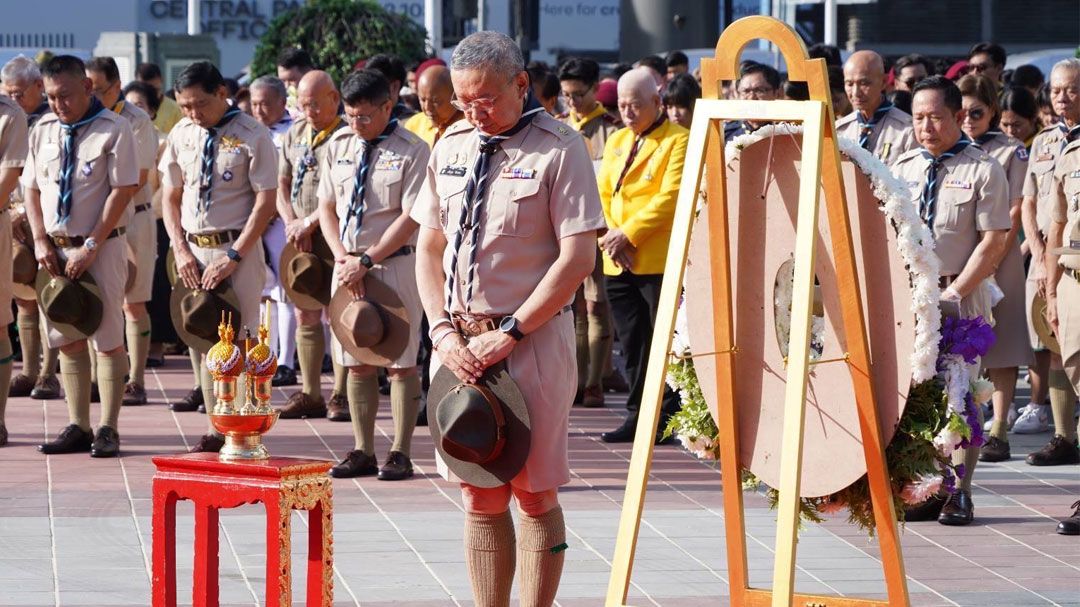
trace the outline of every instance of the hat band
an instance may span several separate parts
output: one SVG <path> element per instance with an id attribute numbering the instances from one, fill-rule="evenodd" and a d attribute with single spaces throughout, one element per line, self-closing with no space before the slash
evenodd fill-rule
<path id="1" fill-rule="evenodd" d="M 479 391 L 490 408 L 496 423 L 496 439 L 488 456 L 478 463 L 485 464 L 494 460 L 500 456 L 504 449 L 506 441 L 506 419 L 500 402 L 493 392 L 485 386 L 476 384 L 470 384 L 469 386 Z"/>

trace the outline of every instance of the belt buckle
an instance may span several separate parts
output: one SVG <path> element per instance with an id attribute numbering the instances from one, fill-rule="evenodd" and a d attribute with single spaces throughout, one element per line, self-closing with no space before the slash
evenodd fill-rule
<path id="1" fill-rule="evenodd" d="M 202 234 L 195 235 L 196 241 L 197 246 L 204 248 L 208 248 L 213 246 L 213 240 L 211 236 Z"/>
<path id="2" fill-rule="evenodd" d="M 480 335 L 482 331 L 480 324 L 476 319 L 470 319 L 465 322 L 465 330 L 468 335 L 474 337 Z"/>
<path id="3" fill-rule="evenodd" d="M 70 239 L 66 236 L 63 235 L 53 236 L 53 238 L 55 245 L 61 248 L 69 248 L 71 243 Z"/>

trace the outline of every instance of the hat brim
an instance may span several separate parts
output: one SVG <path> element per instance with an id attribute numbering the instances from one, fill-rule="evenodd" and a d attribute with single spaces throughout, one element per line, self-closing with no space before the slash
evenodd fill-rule
<path id="1" fill-rule="evenodd" d="M 85 270 L 75 281 L 84 287 L 91 296 L 87 301 L 85 309 L 76 323 L 64 323 L 48 320 L 49 324 L 65 337 L 79 340 L 88 338 L 96 332 L 102 320 L 103 308 L 100 289 L 89 270 Z M 40 303 L 42 299 L 41 294 L 43 290 L 51 281 L 53 277 L 45 268 L 39 268 L 35 280 L 35 299 Z M 57 257 L 59 269 L 62 273 L 66 264 L 65 260 Z"/>
<path id="2" fill-rule="evenodd" d="M 24 283 L 13 280 L 12 285 L 12 295 L 18 299 L 28 301 L 35 301 L 37 297 L 35 286 L 37 271 L 40 269 L 35 260 L 34 265 L 34 276 L 29 283 Z M 17 254 L 17 250 L 21 248 L 27 250 L 33 259 L 33 251 L 31 247 L 13 238 L 13 248 L 12 255 L 13 261 Z"/>
<path id="3" fill-rule="evenodd" d="M 482 488 L 492 488 L 507 484 L 521 472 L 529 455 L 531 444 L 531 423 L 525 400 L 517 385 L 510 376 L 505 364 L 499 364 L 487 370 L 480 380 L 480 384 L 486 387 L 503 403 L 506 422 L 506 437 L 503 449 L 499 456 L 492 461 L 480 464 L 460 460 L 446 453 L 441 446 L 442 430 L 439 426 L 437 410 L 443 399 L 456 387 L 463 383 L 447 368 L 441 365 L 431 381 L 428 393 L 428 404 L 434 408 L 429 412 L 430 431 L 438 453 L 454 475 L 468 484 Z"/>
<path id="4" fill-rule="evenodd" d="M 351 339 L 341 337 L 351 335 L 352 326 L 346 326 L 343 320 L 343 312 L 353 299 L 349 288 L 341 287 L 336 290 L 328 305 L 328 314 L 332 330 L 346 352 L 363 364 L 382 367 L 393 365 L 409 345 L 410 339 L 415 339 L 417 329 L 410 326 L 407 310 L 399 295 L 386 283 L 369 273 L 364 278 L 365 299 L 381 307 L 386 325 L 383 340 L 376 345 L 366 348 L 355 345 Z"/>
<path id="5" fill-rule="evenodd" d="M 1040 341 L 1047 349 L 1056 354 L 1061 354 L 1060 343 L 1050 326 L 1046 318 L 1047 303 L 1044 297 L 1040 294 L 1036 294 L 1032 301 L 1031 310 L 1031 323 L 1034 330 Z"/>
<path id="6" fill-rule="evenodd" d="M 283 249 L 278 266 L 281 275 L 280 282 L 290 301 L 298 308 L 309 311 L 320 311 L 329 305 L 331 298 L 329 281 L 326 286 L 325 292 L 315 296 L 297 292 L 293 288 L 295 277 L 291 268 L 291 261 L 301 253 L 292 242 L 288 242 Z M 333 253 L 319 231 L 312 235 L 312 248 L 311 253 L 315 254 L 324 265 L 324 271 L 326 275 L 332 277 L 333 271 Z"/>
<path id="7" fill-rule="evenodd" d="M 183 298 L 194 291 L 185 286 L 182 281 L 173 286 L 170 296 L 170 315 L 177 333 L 186 345 L 201 353 L 207 353 L 216 342 L 193 334 L 186 330 L 182 321 L 181 305 Z M 233 327 L 243 327 L 242 320 L 240 313 L 241 307 L 237 296 L 231 284 L 223 283 L 224 287 L 220 284 L 215 292 L 237 311 L 233 321 Z"/>

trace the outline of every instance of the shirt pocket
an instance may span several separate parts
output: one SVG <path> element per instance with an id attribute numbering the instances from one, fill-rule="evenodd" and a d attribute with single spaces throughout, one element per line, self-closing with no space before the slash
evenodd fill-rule
<path id="1" fill-rule="evenodd" d="M 448 179 L 436 179 L 436 190 L 439 200 L 439 220 L 444 232 L 448 234 L 457 234 L 461 228 L 461 212 L 464 206 L 465 193 L 467 182 L 467 178 L 450 178 Z"/>
<path id="2" fill-rule="evenodd" d="M 534 235 L 541 220 L 541 215 L 547 215 L 548 208 L 541 195 L 543 188 L 539 179 L 520 180 L 496 180 L 488 202 L 488 227 L 492 233 L 504 236 L 519 237 L 525 238 Z"/>
<path id="3" fill-rule="evenodd" d="M 195 147 L 180 147 L 176 152 L 177 164 L 180 167 L 185 185 L 198 187 L 200 174 L 200 153 Z"/>
<path id="4" fill-rule="evenodd" d="M 39 186 L 58 181 L 59 177 L 61 161 L 60 144 L 53 142 L 44 143 L 36 156 L 37 167 L 39 174 Z"/>
<path id="5" fill-rule="evenodd" d="M 968 189 L 960 188 L 950 188 L 942 187 L 938 195 L 936 214 L 940 219 L 937 224 L 949 232 L 963 232 L 968 229 L 976 230 L 974 215 L 974 203 L 975 193 L 973 188 Z"/>
<path id="6" fill-rule="evenodd" d="M 218 150 L 215 162 L 215 181 L 219 180 L 228 184 L 236 183 L 240 184 L 247 183 L 248 163 L 248 154 L 240 147 L 229 150 Z"/>
<path id="7" fill-rule="evenodd" d="M 1053 186 L 1055 163 L 1051 161 L 1049 162 L 1041 162 L 1034 166 L 1032 170 L 1036 177 L 1038 189 L 1038 199 L 1044 199 L 1050 195 Z"/>
<path id="8" fill-rule="evenodd" d="M 351 164 L 344 164 L 342 165 L 335 165 L 330 172 L 330 177 L 335 191 L 339 200 L 343 201 L 346 209 L 351 202 L 351 199 L 355 174 L 355 167 Z"/>
<path id="9" fill-rule="evenodd" d="M 371 183 L 372 187 L 378 189 L 380 197 L 389 204 L 393 204 L 396 201 L 400 201 L 404 171 L 403 160 L 399 160 L 396 168 L 376 168 L 373 172 Z"/>
<path id="10" fill-rule="evenodd" d="M 77 165 L 75 169 L 74 177 L 75 181 L 85 183 L 94 182 L 107 177 L 107 159 L 105 154 L 106 136 L 91 135 L 79 143 L 76 152 Z"/>

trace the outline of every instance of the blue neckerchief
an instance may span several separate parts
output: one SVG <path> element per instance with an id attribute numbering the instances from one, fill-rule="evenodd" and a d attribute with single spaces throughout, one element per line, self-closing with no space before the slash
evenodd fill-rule
<path id="1" fill-rule="evenodd" d="M 864 118 L 861 112 L 856 111 L 856 119 L 860 128 L 859 135 L 859 146 L 868 150 L 869 138 L 879 121 L 895 106 L 883 96 L 880 104 L 869 120 Z"/>
<path id="2" fill-rule="evenodd" d="M 959 141 L 948 150 L 935 158 L 926 148 L 921 151 L 922 156 L 930 161 L 927 171 L 927 175 L 920 199 L 920 216 L 933 232 L 936 209 L 938 186 L 938 171 L 943 166 L 944 162 L 960 153 L 973 142 L 963 134 Z"/>
<path id="3" fill-rule="evenodd" d="M 464 307 L 468 312 L 472 299 L 476 265 L 476 257 L 479 245 L 480 220 L 483 209 L 483 201 L 490 159 L 499 148 L 501 143 L 527 127 L 544 109 L 535 98 L 530 89 L 524 101 L 522 114 L 517 123 L 507 131 L 491 136 L 479 135 L 479 151 L 466 185 L 464 199 L 458 221 L 459 229 L 455 239 L 450 270 L 446 275 L 447 307 L 448 311 L 452 303 L 459 256 L 466 232 L 470 233 L 468 264 L 467 288 L 464 300 Z"/>
<path id="4" fill-rule="evenodd" d="M 72 124 L 58 123 L 64 132 L 59 180 L 59 199 L 57 209 L 57 219 L 60 224 L 65 224 L 70 217 L 73 194 L 73 178 L 76 165 L 77 137 L 79 128 L 91 123 L 103 113 L 106 109 L 98 99 L 94 96 L 87 111 L 80 120 Z"/>
<path id="5" fill-rule="evenodd" d="M 1058 127 L 1062 132 L 1064 136 L 1064 142 L 1062 148 L 1066 146 L 1079 138 L 1080 138 L 1080 124 L 1070 128 L 1063 122 L 1058 123 Z"/>
<path id="6" fill-rule="evenodd" d="M 974 139 L 973 145 L 980 148 L 987 143 L 999 135 L 1004 134 L 1000 131 L 992 130 L 988 130 L 988 131 L 979 136 Z"/>
<path id="7" fill-rule="evenodd" d="M 204 213 L 208 210 L 211 203 L 211 197 L 213 182 L 213 174 L 215 155 L 215 140 L 221 129 L 229 123 L 236 116 L 242 112 L 238 108 L 232 108 L 227 111 L 215 126 L 207 129 L 207 133 L 202 150 L 202 158 L 200 168 L 200 178 L 199 207 Z"/>
<path id="8" fill-rule="evenodd" d="M 363 140 L 361 144 L 361 158 L 353 180 L 353 189 L 346 217 L 341 227 L 341 240 L 344 241 L 346 232 L 351 219 L 355 217 L 354 234 L 359 235 L 362 225 L 363 215 L 365 206 L 364 201 L 367 176 L 369 169 L 371 158 L 378 144 L 387 139 L 396 129 L 399 123 L 398 119 L 392 119 L 387 125 L 379 136 L 372 140 Z"/>

